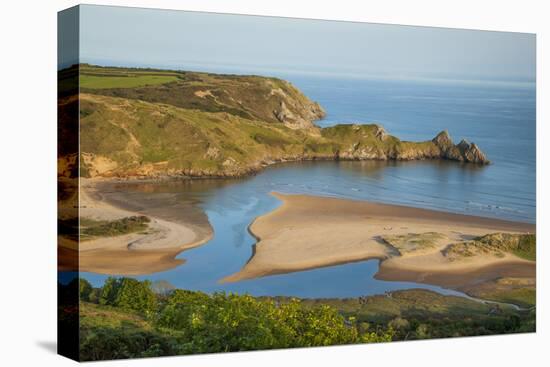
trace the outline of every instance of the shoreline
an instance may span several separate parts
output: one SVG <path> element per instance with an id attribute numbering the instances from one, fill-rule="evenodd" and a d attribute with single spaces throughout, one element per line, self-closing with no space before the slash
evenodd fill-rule
<path id="1" fill-rule="evenodd" d="M 81 179 L 80 202 L 80 217 L 97 220 L 114 220 L 137 215 L 146 215 L 150 220 L 146 231 L 130 233 L 122 235 L 109 237 L 101 237 L 79 242 L 79 269 L 83 271 L 113 275 L 142 275 L 170 269 L 182 264 L 186 261 L 174 258 L 181 252 L 201 245 L 212 239 L 213 231 L 200 226 L 182 221 L 168 220 L 157 215 L 150 214 L 147 210 L 137 211 L 120 208 L 112 204 L 96 188 L 97 180 Z"/>
<path id="2" fill-rule="evenodd" d="M 276 274 L 286 273 L 378 258 L 380 265 L 375 278 L 390 281 L 410 281 L 437 285 L 449 288 L 465 287 L 485 276 L 492 279 L 496 276 L 534 276 L 535 263 L 507 253 L 502 258 L 488 255 L 454 262 L 447 261 L 440 251 L 449 244 L 496 232 L 515 233 L 533 233 L 537 230 L 534 224 L 449 213 L 417 208 L 352 200 L 302 195 L 287 195 L 273 193 L 283 204 L 271 212 L 257 218 L 249 225 L 249 232 L 258 239 L 254 253 L 241 270 L 222 279 L 222 283 L 233 282 Z M 398 256 L 381 237 L 438 231 L 445 236 L 431 249 Z"/>
<path id="3" fill-rule="evenodd" d="M 398 163 L 415 162 L 444 162 L 475 167 L 482 167 L 492 163 L 481 163 L 462 161 L 444 157 L 423 157 L 407 158 L 403 157 L 393 158 L 359 158 L 337 157 L 333 155 L 318 155 L 320 156 L 272 158 L 259 162 L 253 166 L 247 167 L 238 172 L 222 172 L 215 174 L 208 172 L 198 172 L 197 174 L 175 173 L 170 173 L 159 171 L 148 174 L 136 174 L 131 172 L 127 172 L 122 176 L 115 174 L 101 174 L 81 179 L 90 179 L 107 182 L 165 182 L 185 180 L 210 180 L 245 179 L 261 173 L 266 169 L 275 166 L 287 163 L 314 162 L 362 162 L 366 161 L 375 162 Z"/>

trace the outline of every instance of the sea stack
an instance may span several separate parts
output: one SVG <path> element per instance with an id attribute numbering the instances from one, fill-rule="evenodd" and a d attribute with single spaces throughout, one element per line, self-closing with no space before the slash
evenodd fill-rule
<path id="1" fill-rule="evenodd" d="M 476 144 L 470 143 L 466 140 L 462 139 L 459 144 L 454 144 L 447 130 L 444 130 L 437 135 L 432 141 L 440 150 L 442 158 L 452 160 L 480 164 L 490 164 L 490 162 L 485 155 Z"/>

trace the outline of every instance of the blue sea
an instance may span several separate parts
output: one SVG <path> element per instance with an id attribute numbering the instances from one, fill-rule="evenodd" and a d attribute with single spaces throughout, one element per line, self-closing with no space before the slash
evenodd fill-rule
<path id="1" fill-rule="evenodd" d="M 257 295 L 280 295 L 304 297 L 350 297 L 381 293 L 392 290 L 421 287 L 448 293 L 455 292 L 423 284 L 381 281 L 373 278 L 378 268 L 378 261 L 372 260 L 268 277 L 229 284 L 219 284 L 220 279 L 239 270 L 251 256 L 255 242 L 247 229 L 253 219 L 274 209 L 281 203 L 268 192 L 301 193 L 405 205 L 451 212 L 535 223 L 536 207 L 535 84 L 483 82 L 362 79 L 330 76 L 287 74 L 274 74 L 290 81 L 312 99 L 319 102 L 327 112 L 326 118 L 318 123 L 322 127 L 342 123 L 380 123 L 391 134 L 405 140 L 429 140 L 445 128 L 456 142 L 463 138 L 478 144 L 492 162 L 488 167 L 445 161 L 394 162 L 311 162 L 282 164 L 270 167 L 258 175 L 244 179 L 216 183 L 196 181 L 191 184 L 159 184 L 153 189 L 142 190 L 139 185 L 129 185 L 123 189 L 140 193 L 144 198 L 165 199 L 167 207 L 191 200 L 197 203 L 206 213 L 215 233 L 213 239 L 203 246 L 181 253 L 178 257 L 186 260 L 185 264 L 171 270 L 140 277 L 140 279 L 167 280 L 176 287 L 209 292 L 220 291 L 246 293 Z M 104 275 L 85 273 L 85 277 L 98 286 L 106 279 Z"/>

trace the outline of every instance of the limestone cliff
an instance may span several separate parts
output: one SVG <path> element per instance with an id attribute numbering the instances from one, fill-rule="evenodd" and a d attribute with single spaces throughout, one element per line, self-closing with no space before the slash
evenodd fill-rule
<path id="1" fill-rule="evenodd" d="M 382 126 L 378 125 L 352 124 L 354 125 L 338 125 L 321 130 L 323 135 L 343 145 L 342 149 L 336 152 L 336 157 L 340 159 L 357 160 L 367 160 L 371 159 L 386 160 L 412 160 L 435 159 L 444 159 L 481 164 L 489 164 L 488 160 L 478 147 L 463 140 L 458 145 L 454 144 L 447 131 L 441 131 L 432 141 L 420 142 L 412 142 L 402 141 L 395 137 L 388 134 Z"/>
<path id="2" fill-rule="evenodd" d="M 455 146 L 447 131 L 446 130 L 441 132 L 432 140 L 434 143 L 440 150 L 442 158 L 458 161 L 482 164 L 489 164 L 490 162 L 476 144 L 467 142 L 467 140 L 463 139 Z"/>

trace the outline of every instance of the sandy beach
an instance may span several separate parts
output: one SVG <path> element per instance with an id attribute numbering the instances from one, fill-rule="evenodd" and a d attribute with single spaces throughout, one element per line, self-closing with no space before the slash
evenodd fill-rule
<path id="1" fill-rule="evenodd" d="M 473 216 L 461 215 L 408 207 L 332 198 L 271 193 L 282 201 L 282 205 L 272 212 L 257 218 L 248 229 L 258 240 L 251 258 L 240 271 L 224 278 L 222 282 L 232 282 L 275 274 L 285 273 L 367 259 L 381 259 L 380 269 L 376 277 L 380 279 L 422 282 L 452 287 L 468 286 L 473 282 L 503 276 L 535 277 L 535 263 L 508 253 L 500 256 L 488 254 L 452 261 L 441 253 L 448 245 L 492 233 L 535 233 L 535 225 Z M 407 236 L 424 233 L 438 233 L 433 246 L 397 254 L 384 239 L 394 236 Z"/>
<path id="2" fill-rule="evenodd" d="M 148 274 L 172 268 L 182 264 L 184 260 L 174 258 L 182 251 L 202 245 L 210 239 L 213 233 L 209 225 L 198 225 L 194 223 L 187 223 L 183 220 L 178 221 L 166 219 L 156 215 L 151 215 L 147 210 L 141 211 L 126 210 L 115 206 L 106 201 L 102 193 L 97 189 L 94 181 L 82 179 L 81 183 L 80 198 L 80 214 L 81 218 L 110 221 L 138 215 L 145 215 L 150 219 L 147 230 L 113 237 L 102 237 L 80 242 L 79 251 L 79 264 L 80 270 L 105 274 L 130 275 Z"/>

